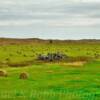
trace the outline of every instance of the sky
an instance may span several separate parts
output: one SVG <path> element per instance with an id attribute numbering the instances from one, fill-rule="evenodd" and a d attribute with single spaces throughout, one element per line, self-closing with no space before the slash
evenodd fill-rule
<path id="1" fill-rule="evenodd" d="M 0 0 L 0 37 L 19 38 L 34 38 L 53 39 L 100 39 L 100 0 Z"/>

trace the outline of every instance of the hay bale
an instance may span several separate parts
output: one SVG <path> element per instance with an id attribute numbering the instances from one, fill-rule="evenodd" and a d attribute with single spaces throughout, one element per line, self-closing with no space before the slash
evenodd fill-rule
<path id="1" fill-rule="evenodd" d="M 47 73 L 54 73 L 52 72 L 54 71 L 51 70 L 47 71 Z"/>
<path id="2" fill-rule="evenodd" d="M 4 70 L 0 70 L 0 77 L 7 77 L 7 72 Z"/>
<path id="3" fill-rule="evenodd" d="M 24 72 L 23 71 L 20 75 L 20 79 L 28 79 L 29 76 L 28 73 Z"/>

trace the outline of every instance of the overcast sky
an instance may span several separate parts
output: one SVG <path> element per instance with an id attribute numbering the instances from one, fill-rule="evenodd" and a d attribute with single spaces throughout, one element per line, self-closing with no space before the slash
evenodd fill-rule
<path id="1" fill-rule="evenodd" d="M 5 37 L 24 38 L 43 38 L 48 39 L 46 38 L 59 39 L 83 39 L 81 38 L 88 39 L 100 39 L 100 0 L 0 0 L 0 37 Z"/>

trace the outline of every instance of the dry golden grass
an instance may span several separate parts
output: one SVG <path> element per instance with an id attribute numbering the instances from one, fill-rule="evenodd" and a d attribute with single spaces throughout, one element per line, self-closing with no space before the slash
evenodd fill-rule
<path id="1" fill-rule="evenodd" d="M 87 62 L 77 61 L 75 62 L 63 63 L 63 65 L 76 66 L 82 66 Z"/>

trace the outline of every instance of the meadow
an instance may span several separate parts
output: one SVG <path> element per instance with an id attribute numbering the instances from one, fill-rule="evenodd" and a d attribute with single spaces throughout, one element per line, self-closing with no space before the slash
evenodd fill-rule
<path id="1" fill-rule="evenodd" d="M 100 98 L 100 46 L 100 41 L 94 41 L 96 40 L 90 41 L 85 41 L 87 40 L 81 41 L 57 41 L 57 40 L 52 42 L 48 40 L 42 41 L 44 40 L 32 40 L 28 41 L 24 40 L 22 41 L 16 40 L 2 40 L 0 44 L 0 70 L 4 70 L 8 73 L 7 77 L 0 77 L 0 100 L 99 100 Z M 55 52 L 60 52 L 65 54 L 71 57 L 77 58 L 77 57 L 81 58 L 74 61 L 69 61 L 55 62 L 38 62 L 36 59 L 38 54 L 43 54 L 52 53 Z M 29 74 L 29 78 L 25 80 L 20 79 L 19 76 L 21 72 L 26 72 Z M 91 59 L 85 61 L 81 61 L 82 57 L 85 58 L 89 57 Z"/>

